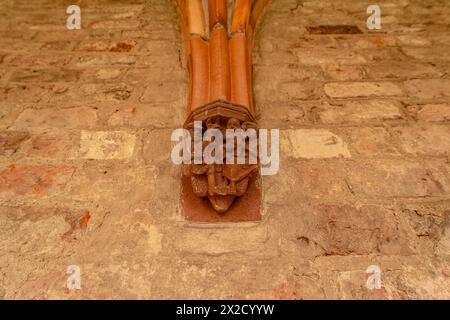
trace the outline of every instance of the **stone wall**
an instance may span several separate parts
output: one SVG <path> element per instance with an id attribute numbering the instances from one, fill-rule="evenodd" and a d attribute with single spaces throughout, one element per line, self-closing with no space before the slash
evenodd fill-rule
<path id="1" fill-rule="evenodd" d="M 377 1 L 382 10 L 382 31 L 367 31 L 367 1 L 330 1 L 273 0 L 267 8 L 257 33 L 254 67 L 254 89 L 260 127 L 281 129 L 281 161 L 278 175 L 263 178 L 264 216 L 259 223 L 199 224 L 185 222 L 179 211 L 180 169 L 170 163 L 170 132 L 182 125 L 186 113 L 188 80 L 175 8 L 171 1 L 80 1 L 83 29 L 68 31 L 65 26 L 69 1 L 3 1 L 0 5 L 0 255 L 0 298 L 290 298 L 450 298 L 450 164 L 450 57 L 450 4 L 446 1 Z M 308 27 L 326 25 L 355 25 L 361 34 L 318 34 Z M 382 272 L 382 290 L 367 290 L 365 271 L 369 265 L 378 265 Z M 81 270 L 81 290 L 66 289 L 67 266 L 78 265 Z"/>

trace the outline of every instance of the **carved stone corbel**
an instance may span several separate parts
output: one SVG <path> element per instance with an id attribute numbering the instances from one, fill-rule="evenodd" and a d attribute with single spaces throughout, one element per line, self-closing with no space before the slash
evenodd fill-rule
<path id="1" fill-rule="evenodd" d="M 267 0 L 211 0 L 207 1 L 197 0 L 177 0 L 181 18 L 190 79 L 188 114 L 184 127 L 193 133 L 195 121 L 202 121 L 203 130 L 214 128 L 219 130 L 256 128 L 256 124 L 252 88 L 252 59 L 253 37 L 256 22 Z M 194 215 L 193 220 L 209 220 L 203 216 L 199 218 L 196 212 L 203 212 L 210 217 L 217 213 L 234 216 L 229 220 L 259 220 L 260 197 L 258 164 L 245 164 L 194 164 L 184 165 L 183 176 L 182 202 L 184 215 L 188 218 Z"/>

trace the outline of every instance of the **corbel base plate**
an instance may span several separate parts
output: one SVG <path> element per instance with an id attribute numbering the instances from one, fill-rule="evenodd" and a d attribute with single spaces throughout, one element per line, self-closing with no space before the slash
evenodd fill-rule
<path id="1" fill-rule="evenodd" d="M 261 221 L 261 178 L 259 172 L 255 172 L 251 174 L 247 191 L 244 195 L 236 199 L 228 211 L 224 213 L 218 213 L 212 208 L 207 197 L 203 198 L 196 196 L 193 192 L 189 176 L 182 176 L 181 199 L 181 206 L 182 214 L 186 220 L 194 222 L 208 222 L 212 223 L 223 222 L 238 222 Z"/>

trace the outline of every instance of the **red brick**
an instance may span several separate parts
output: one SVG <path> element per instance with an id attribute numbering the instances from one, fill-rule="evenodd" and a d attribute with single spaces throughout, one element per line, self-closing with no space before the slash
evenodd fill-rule
<path id="1" fill-rule="evenodd" d="M 79 134 L 73 134 L 58 132 L 51 131 L 37 134 L 32 136 L 31 140 L 31 144 L 26 153 L 28 157 L 33 158 L 65 159 L 69 158 L 73 156 L 73 148 L 77 145 L 79 138 Z"/>
<path id="2" fill-rule="evenodd" d="M 93 23 L 91 23 L 89 27 L 95 30 L 96 29 L 109 29 L 107 30 L 115 29 L 124 30 L 131 29 L 135 29 L 139 27 L 140 23 L 140 21 L 136 19 L 112 19 L 110 20 L 104 19 L 101 20 Z"/>
<path id="3" fill-rule="evenodd" d="M 440 54 L 443 52 L 448 52 L 450 46 L 439 46 L 439 49 L 434 48 L 405 48 L 407 47 L 402 48 L 402 52 L 404 52 L 408 57 L 416 59 L 425 62 L 435 62 L 439 61 L 450 62 L 450 57 L 445 54 Z"/>
<path id="4" fill-rule="evenodd" d="M 375 80 L 403 79 L 416 78 L 426 78 L 439 77 L 443 74 L 439 69 L 429 64 L 425 64 L 406 62 L 396 62 L 391 61 L 387 62 L 382 62 L 365 66 L 364 67 L 369 77 Z"/>
<path id="5" fill-rule="evenodd" d="M 0 38 L 3 39 L 7 39 L 7 38 L 11 39 L 15 39 L 19 41 L 22 40 L 30 40 L 35 38 L 36 32 L 34 31 L 30 31 L 21 29 L 11 30 L 2 29 L 1 31 L 0 29 Z"/>
<path id="6" fill-rule="evenodd" d="M 298 64 L 298 60 L 297 57 L 290 52 L 280 51 L 275 50 L 272 52 L 261 52 L 255 56 L 254 63 L 258 65 L 273 65 L 274 61 L 281 61 L 286 64 Z M 304 65 L 305 64 L 309 64 L 312 65 L 316 64 L 320 64 L 320 63 L 312 61 L 305 61 Z"/>
<path id="7" fill-rule="evenodd" d="M 348 198 L 352 196 L 346 181 L 346 170 L 345 165 L 342 161 L 330 160 L 318 160 L 302 161 L 285 158 L 281 153 L 280 165 L 280 169 L 277 175 L 264 177 L 263 181 L 264 191 L 264 201 L 271 204 L 283 205 L 287 203 L 301 203 L 315 199 L 337 199 Z"/>
<path id="8" fill-rule="evenodd" d="M 54 85 L 47 84 L 43 85 L 38 85 L 34 83 L 30 84 L 18 84 L 10 85 L 6 87 L 0 88 L 0 99 L 4 102 L 24 103 L 25 102 L 44 102 L 42 103 L 48 102 L 51 95 L 52 90 L 54 89 Z"/>
<path id="9" fill-rule="evenodd" d="M 123 30 L 122 35 L 124 38 L 141 39 L 150 39 L 167 40 L 171 40 L 178 39 L 179 34 L 176 30 L 172 30 L 169 23 L 161 23 L 148 30 L 139 29 L 137 30 Z"/>
<path id="10" fill-rule="evenodd" d="M 162 56 L 169 56 L 173 58 L 174 58 L 178 57 L 179 51 L 178 52 L 179 44 L 177 43 L 172 42 L 174 41 L 162 40 L 156 40 L 152 41 L 148 41 L 144 42 L 141 48 L 139 48 L 139 52 L 146 53 L 152 53 L 150 54 L 157 57 Z"/>
<path id="11" fill-rule="evenodd" d="M 186 98 L 187 92 L 187 87 L 185 82 L 179 81 L 177 82 L 173 81 L 168 82 L 162 82 L 146 83 L 146 88 L 140 100 L 142 102 L 147 103 L 151 103 L 170 102 L 179 101 Z"/>
<path id="12" fill-rule="evenodd" d="M 397 96 L 402 95 L 402 91 L 400 87 L 396 84 L 391 82 L 349 82 L 347 83 L 329 83 L 325 84 L 324 89 L 326 94 L 330 97 L 339 98 L 354 97 L 389 96 Z"/>
<path id="13" fill-rule="evenodd" d="M 413 229 L 416 236 L 420 238 L 420 240 L 429 241 L 429 245 L 424 247 L 425 251 L 432 249 L 429 246 L 434 246 L 433 240 L 439 239 L 446 231 L 446 222 L 450 217 L 449 204 L 445 201 L 440 202 L 422 203 L 403 203 L 401 206 L 401 212 L 404 219 Z"/>
<path id="14" fill-rule="evenodd" d="M 407 107 L 408 112 L 410 112 L 413 117 L 419 121 L 432 122 L 450 121 L 450 104 L 427 104 L 423 105 L 411 105 Z"/>
<path id="15" fill-rule="evenodd" d="M 350 35 L 346 36 L 344 35 L 335 36 L 336 41 L 337 39 L 338 44 L 345 48 L 352 49 L 363 49 L 372 48 L 376 49 L 384 47 L 392 47 L 397 45 L 397 41 L 395 37 L 388 35 L 378 35 L 374 36 L 362 35 L 361 36 L 355 35 Z"/>
<path id="16" fill-rule="evenodd" d="M 40 48 L 41 50 L 46 51 L 44 50 L 59 51 L 68 51 L 72 49 L 73 45 L 73 43 L 69 41 L 51 41 L 43 44 Z"/>
<path id="17" fill-rule="evenodd" d="M 362 80 L 367 78 L 366 72 L 364 70 L 361 66 L 335 65 L 328 65 L 324 67 L 324 68 L 329 78 L 333 80 L 347 81 L 352 80 Z"/>
<path id="18" fill-rule="evenodd" d="M 12 165 L 6 168 L 5 168 L 0 171 L 0 193 L 4 197 L 13 193 L 17 195 L 31 195 L 40 197 L 44 196 L 57 189 L 62 190 L 73 172 L 73 168 L 69 166 L 51 167 L 43 165 Z"/>
<path id="19" fill-rule="evenodd" d="M 362 163 L 348 163 L 346 167 L 347 175 L 347 180 L 352 191 L 356 195 L 369 198 L 420 197 L 445 195 L 450 189 L 450 174 L 447 167 L 443 163 L 437 162 L 423 162 L 399 160 L 383 160 L 381 161 L 373 161 Z"/>
<path id="20" fill-rule="evenodd" d="M 397 38 L 400 45 L 400 46 L 417 47 L 427 47 L 431 45 L 431 41 L 426 38 L 421 36 L 411 35 L 398 35 Z"/>
<path id="21" fill-rule="evenodd" d="M 386 61 L 387 62 L 406 62 L 410 60 L 409 58 L 405 56 L 399 48 L 393 47 L 380 48 L 382 47 L 374 49 L 370 48 L 371 49 L 364 49 L 358 50 L 358 54 L 360 54 L 365 57 L 367 64 L 375 64 Z"/>
<path id="22" fill-rule="evenodd" d="M 102 40 L 87 40 L 82 42 L 76 47 L 75 51 L 94 52 L 103 52 L 107 51 L 112 52 L 128 52 L 132 50 L 136 46 L 137 42 L 133 40 L 114 41 Z"/>
<path id="23" fill-rule="evenodd" d="M 400 110 L 401 105 L 397 101 L 380 99 L 378 100 L 350 101 L 334 102 L 330 105 L 325 104 L 314 107 L 311 111 L 311 117 L 314 122 L 329 124 L 350 123 L 380 123 L 391 120 L 398 120 L 403 118 L 402 114 Z"/>
<path id="24" fill-rule="evenodd" d="M 88 161 L 76 170 L 66 189 L 67 194 L 70 194 L 73 199 L 94 201 L 112 205 L 116 208 L 129 208 L 129 204 L 152 200 L 156 193 L 156 183 L 162 178 L 156 175 L 156 170 L 154 166 L 138 166 L 135 164 L 128 164 L 122 161 L 101 162 L 93 161 Z"/>
<path id="25" fill-rule="evenodd" d="M 260 119 L 258 122 L 261 127 L 266 129 L 273 128 L 279 128 L 296 126 L 304 124 L 308 122 L 307 115 L 304 107 L 312 107 L 316 105 L 313 103 L 309 103 L 305 101 L 291 101 L 287 102 L 283 105 L 279 105 L 273 102 L 262 101 L 260 102 L 258 96 L 256 99 L 256 103 L 259 107 L 260 113 Z"/>
<path id="26" fill-rule="evenodd" d="M 413 253 L 406 240 L 404 230 L 399 230 L 397 226 L 391 223 L 392 219 L 392 213 L 382 207 L 376 206 L 366 205 L 359 208 L 347 205 L 319 205 L 312 208 L 311 214 L 314 219 L 315 223 L 308 223 L 310 227 L 307 237 L 321 246 L 327 255 L 361 255 L 375 253 L 405 255 Z"/>
<path id="27" fill-rule="evenodd" d="M 275 82 L 270 86 L 255 86 L 255 94 L 263 101 L 278 101 L 313 100 L 317 99 L 323 94 L 319 83 L 315 81 L 308 81 L 304 82 L 300 81 L 289 81 L 287 82 Z"/>
<path id="28" fill-rule="evenodd" d="M 9 80 L 13 82 L 56 82 L 60 81 L 65 82 L 73 82 L 77 81 L 79 77 L 80 71 L 76 70 L 64 69 L 20 69 L 16 71 L 11 75 Z"/>
<path id="29" fill-rule="evenodd" d="M 23 110 L 26 106 L 26 104 L 6 103 L 0 103 L 0 130 L 9 130 L 13 129 L 11 127 L 13 123 L 18 116 Z"/>
<path id="30" fill-rule="evenodd" d="M 20 54 L 16 55 L 8 60 L 8 65 L 19 67 L 44 67 L 55 66 L 62 67 L 68 64 L 72 60 L 72 56 L 65 54 L 52 55 L 46 54 L 38 54 L 35 53 L 31 54 L 26 54 L 28 55 Z M 63 32 L 67 35 L 66 31 Z"/>
<path id="31" fill-rule="evenodd" d="M 131 96 L 134 88 L 126 84 L 122 83 L 105 84 L 91 83 L 92 84 L 72 85 L 65 84 L 55 88 L 50 98 L 50 102 L 55 103 L 75 103 L 79 104 L 80 97 L 83 97 L 83 101 L 100 102 L 119 102 L 128 100 Z"/>
<path id="32" fill-rule="evenodd" d="M 88 68 L 90 69 L 85 70 L 81 73 L 79 81 L 86 82 L 101 82 L 120 81 L 123 77 L 126 72 L 126 70 L 122 68 L 100 68 L 96 69 L 92 68 Z M 129 82 L 128 76 L 127 81 Z"/>
<path id="33" fill-rule="evenodd" d="M 186 80 L 187 75 L 186 71 L 182 69 L 177 66 L 172 66 L 156 67 L 151 68 L 128 68 L 125 78 L 126 81 L 135 85 L 142 85 L 142 83 L 150 83 L 167 82 L 178 81 L 182 82 Z"/>
<path id="34" fill-rule="evenodd" d="M 450 97 L 450 79 L 430 79 L 422 80 L 416 79 L 418 80 L 413 80 L 405 81 L 405 85 L 406 91 L 409 96 L 414 97 L 425 99 L 435 99 L 445 97 Z"/>
<path id="35" fill-rule="evenodd" d="M 441 125 L 413 125 L 415 126 L 401 127 L 395 127 L 394 132 L 398 137 L 401 146 L 405 152 L 414 154 L 431 155 L 450 155 L 450 127 Z"/>
<path id="36" fill-rule="evenodd" d="M 257 300 L 291 300 L 314 299 L 326 298 L 325 293 L 319 282 L 309 277 L 293 277 L 272 289 L 267 289 L 256 292 L 253 292 L 245 294 L 240 293 L 229 298 L 232 299 Z"/>
<path id="37" fill-rule="evenodd" d="M 33 41 L 44 42 L 61 41 L 65 40 L 69 40 L 74 41 L 88 38 L 92 34 L 91 30 L 84 29 L 80 29 L 75 32 L 67 32 L 67 30 L 61 30 L 43 31 L 37 32 L 37 34 L 33 37 Z M 106 33 L 105 36 L 109 36 Z"/>
<path id="38" fill-rule="evenodd" d="M 306 66 L 300 68 L 298 65 L 292 64 L 290 65 L 280 65 L 275 69 L 271 66 L 255 66 L 254 68 L 253 75 L 256 82 L 262 82 L 266 79 L 270 78 L 272 83 L 278 83 L 290 81 L 303 81 L 320 80 L 324 78 L 323 73 L 320 67 L 316 66 Z"/>
<path id="39" fill-rule="evenodd" d="M 9 156 L 17 151 L 22 143 L 30 138 L 30 137 L 29 133 L 25 132 L 15 131 L 3 131 L 5 132 L 0 132 L 0 156 Z"/>
<path id="40" fill-rule="evenodd" d="M 79 234 L 79 230 L 86 227 L 86 219 L 88 223 L 93 213 L 88 209 L 83 208 L 83 209 L 61 206 L 53 207 L 36 205 L 34 206 L 30 206 L 24 205 L 19 208 L 15 207 L 0 207 L 0 213 L 4 215 L 9 220 L 22 223 L 28 221 L 34 223 L 54 217 L 58 217 L 61 216 L 68 225 L 69 229 L 60 235 L 62 240 L 75 240 Z"/>
<path id="41" fill-rule="evenodd" d="M 159 128 L 179 128 L 183 124 L 185 113 L 182 109 L 170 104 L 157 104 L 153 105 L 149 104 L 139 104 L 137 106 L 125 109 L 119 110 L 112 114 L 108 120 L 108 125 L 112 127 L 129 127 L 127 126 L 136 127 Z"/>
<path id="42" fill-rule="evenodd" d="M 356 155 L 371 156 L 397 156 L 400 154 L 395 145 L 392 138 L 389 133 L 385 128 L 375 127 L 363 127 L 359 128 L 353 128 L 345 130 L 343 134 L 347 138 L 344 138 L 348 145 L 351 153 L 354 157 Z"/>
<path id="43" fill-rule="evenodd" d="M 7 79 L 9 79 L 10 70 L 6 69 L 0 69 L 0 83 L 3 82 L 7 81 Z"/>
<path id="44" fill-rule="evenodd" d="M 153 130 L 147 133 L 144 137 L 144 142 L 142 151 L 144 159 L 150 163 L 155 164 L 164 161 L 171 161 L 171 151 L 174 144 L 171 140 L 172 129 L 164 129 L 162 130 Z M 159 141 L 159 143 L 155 143 L 155 141 Z"/>
<path id="45" fill-rule="evenodd" d="M 27 40 L 28 41 L 18 41 L 15 39 L 0 39 L 2 48 L 6 48 L 11 51 L 32 52 L 34 52 L 38 51 L 41 45 L 40 43 Z"/>
<path id="46" fill-rule="evenodd" d="M 120 66 L 127 66 L 136 64 L 137 57 L 132 55 L 124 54 L 116 54 L 112 55 L 100 54 L 95 55 L 84 55 L 74 58 L 73 62 L 74 66 L 82 68 L 88 68 L 94 66 L 105 66 L 110 67 L 115 65 Z"/>
<path id="47" fill-rule="evenodd" d="M 337 64 L 348 65 L 363 64 L 367 62 L 365 58 L 351 50 L 338 49 L 322 48 L 296 48 L 292 49 L 292 53 L 297 57 L 298 61 L 301 65 L 327 65 L 325 64 L 333 65 Z M 274 61 L 282 61 L 284 60 L 277 59 Z"/>
<path id="48" fill-rule="evenodd" d="M 83 107 L 78 108 L 60 109 L 49 108 L 45 109 L 26 109 L 21 113 L 14 123 L 14 128 L 18 129 L 37 128 L 88 128 L 94 126 L 97 122 L 97 112 L 93 108 Z"/>
<path id="49" fill-rule="evenodd" d="M 296 47 L 301 48 L 311 48 L 309 49 L 325 47 L 332 49 L 337 47 L 338 45 L 336 41 L 333 37 L 326 35 L 307 35 L 299 34 L 298 40 L 300 41 L 296 45 Z M 277 37 L 274 35 L 269 35 L 264 43 L 260 44 L 261 46 L 258 51 L 264 52 L 265 50 L 270 52 L 275 51 L 279 52 L 289 50 L 292 46 L 291 40 L 283 37 Z M 299 26 L 293 26 L 294 31 Z"/>
<path id="50" fill-rule="evenodd" d="M 45 300 L 49 299 L 49 293 L 51 289 L 57 287 L 63 292 L 64 285 L 60 284 L 67 280 L 67 274 L 64 273 L 64 270 L 60 270 L 58 271 L 48 271 L 47 270 L 45 274 L 41 274 L 26 282 L 20 289 L 16 294 L 19 299 L 30 300 Z"/>

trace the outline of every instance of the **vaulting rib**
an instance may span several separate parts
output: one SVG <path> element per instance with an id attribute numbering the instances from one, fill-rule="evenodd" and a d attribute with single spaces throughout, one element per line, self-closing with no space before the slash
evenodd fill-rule
<path id="1" fill-rule="evenodd" d="M 268 0 L 236 0 L 232 1 L 222 0 L 177 0 L 182 23 L 190 82 L 188 113 L 185 127 L 193 132 L 194 121 L 202 121 L 204 130 L 212 128 L 218 128 L 223 131 L 227 129 L 256 128 L 252 88 L 252 60 L 253 36 L 256 22 Z M 207 197 L 215 211 L 223 213 L 227 211 L 236 200 L 246 193 L 251 177 L 258 170 L 258 165 L 218 164 L 203 165 L 193 164 L 183 171 L 191 180 L 192 192 L 199 197 Z"/>

